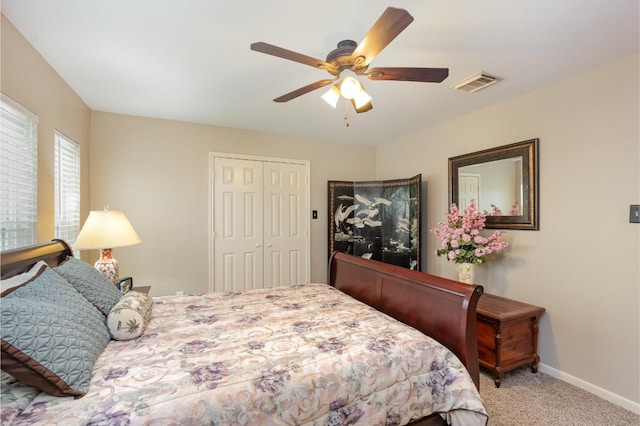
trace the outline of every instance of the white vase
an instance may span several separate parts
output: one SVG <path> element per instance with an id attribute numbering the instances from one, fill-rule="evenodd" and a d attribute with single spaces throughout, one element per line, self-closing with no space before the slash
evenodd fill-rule
<path id="1" fill-rule="evenodd" d="M 469 284 L 474 284 L 475 263 L 458 263 L 458 281 Z"/>

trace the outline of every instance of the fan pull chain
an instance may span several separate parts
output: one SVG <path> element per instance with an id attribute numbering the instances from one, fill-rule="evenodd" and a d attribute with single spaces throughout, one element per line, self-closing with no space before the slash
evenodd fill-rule
<path id="1" fill-rule="evenodd" d="M 344 104 L 345 106 L 345 113 L 344 118 L 346 127 L 349 127 L 350 125 L 348 121 L 349 116 L 348 115 L 348 103 L 346 99 L 345 100 Z"/>

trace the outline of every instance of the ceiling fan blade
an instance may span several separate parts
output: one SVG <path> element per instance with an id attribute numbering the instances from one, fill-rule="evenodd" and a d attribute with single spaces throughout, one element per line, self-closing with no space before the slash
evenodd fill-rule
<path id="1" fill-rule="evenodd" d="M 303 87 L 295 90 L 279 97 L 274 99 L 274 102 L 286 102 L 307 93 L 330 84 L 336 80 L 334 79 L 323 79 L 325 80 L 320 80 Z"/>
<path id="2" fill-rule="evenodd" d="M 433 82 L 437 83 L 441 82 L 448 77 L 449 73 L 448 68 L 414 68 L 392 67 L 378 67 L 369 70 L 366 74 L 369 79 L 374 80 L 393 80 L 406 81 L 429 82 Z"/>
<path id="3" fill-rule="evenodd" d="M 315 58 L 263 42 L 257 42 L 250 45 L 251 49 L 252 50 L 282 58 L 300 63 L 311 66 L 316 68 L 329 70 L 334 68 L 332 65 L 323 60 Z"/>
<path id="4" fill-rule="evenodd" d="M 414 19 L 406 10 L 397 8 L 388 7 L 374 24 L 359 45 L 353 52 L 351 56 L 352 63 L 356 64 L 357 67 L 363 67 L 369 64 L 371 60 L 377 56 L 388 44 L 410 24 Z"/>

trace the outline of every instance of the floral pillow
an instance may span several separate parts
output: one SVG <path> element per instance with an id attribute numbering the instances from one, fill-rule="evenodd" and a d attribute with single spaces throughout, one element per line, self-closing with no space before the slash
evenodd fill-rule
<path id="1" fill-rule="evenodd" d="M 148 294 L 135 291 L 130 291 L 124 295 L 108 314 L 107 321 L 107 325 L 112 338 L 116 340 L 127 340 L 134 339 L 142 335 L 150 319 L 152 311 L 152 299 Z"/>

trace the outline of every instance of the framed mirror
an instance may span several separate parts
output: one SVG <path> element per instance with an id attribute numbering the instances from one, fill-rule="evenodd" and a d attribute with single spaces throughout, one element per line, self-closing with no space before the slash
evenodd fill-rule
<path id="1" fill-rule="evenodd" d="M 449 158 L 449 202 L 457 205 L 461 211 L 474 199 L 480 211 L 487 211 L 486 228 L 534 230 L 539 230 L 538 209 L 538 138 Z"/>

